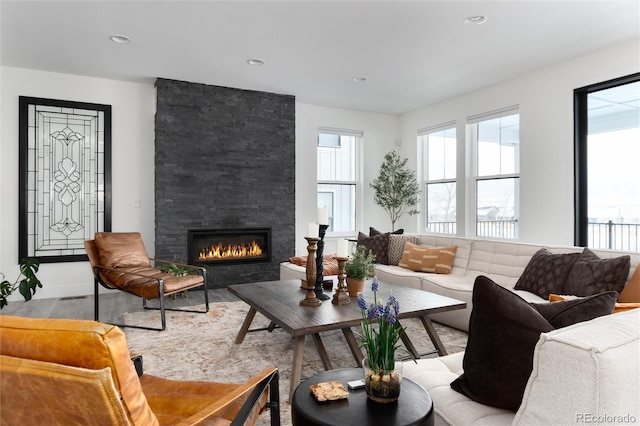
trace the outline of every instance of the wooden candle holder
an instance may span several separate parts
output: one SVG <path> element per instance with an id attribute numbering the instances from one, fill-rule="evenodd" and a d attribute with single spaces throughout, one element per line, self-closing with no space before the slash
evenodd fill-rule
<path id="1" fill-rule="evenodd" d="M 307 284 L 305 288 L 307 291 L 305 299 L 301 300 L 299 305 L 308 306 L 318 306 L 322 303 L 316 296 L 315 292 L 316 270 L 316 258 L 317 244 L 320 238 L 305 237 L 308 243 L 307 249 L 308 251 L 308 255 L 306 269 L 306 274 Z"/>
<path id="2" fill-rule="evenodd" d="M 332 304 L 337 305 L 344 305 L 352 303 L 348 293 L 347 288 L 345 281 L 346 276 L 345 269 L 345 265 L 349 258 L 347 257 L 339 257 L 335 257 L 338 263 L 338 284 L 336 292 L 335 292 L 332 300 Z"/>

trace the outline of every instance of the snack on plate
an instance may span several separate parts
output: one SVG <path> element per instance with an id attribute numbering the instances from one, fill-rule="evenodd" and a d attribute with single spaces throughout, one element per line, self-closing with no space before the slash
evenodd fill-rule
<path id="1" fill-rule="evenodd" d="M 341 399 L 348 398 L 349 393 L 340 382 L 336 381 L 330 381 L 328 382 L 324 382 L 312 385 L 310 385 L 310 389 L 317 401 L 328 401 L 337 400 Z"/>

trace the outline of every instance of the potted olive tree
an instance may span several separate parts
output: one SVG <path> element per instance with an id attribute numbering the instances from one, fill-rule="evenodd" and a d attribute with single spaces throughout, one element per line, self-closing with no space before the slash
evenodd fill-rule
<path id="1" fill-rule="evenodd" d="M 373 268 L 375 257 L 370 251 L 360 244 L 356 248 L 350 260 L 345 265 L 345 272 L 347 276 L 347 287 L 350 297 L 356 297 L 358 293 L 363 291 L 365 279 L 373 276 Z"/>
<path id="2" fill-rule="evenodd" d="M 406 166 L 408 159 L 401 159 L 396 151 L 391 151 L 385 155 L 385 159 L 381 166 L 379 175 L 370 185 L 375 191 L 374 200 L 379 206 L 383 207 L 391 219 L 392 231 L 394 231 L 396 221 L 405 213 L 412 215 L 419 213 L 416 207 L 419 201 L 420 188 L 417 180 L 415 171 L 408 169 Z"/>

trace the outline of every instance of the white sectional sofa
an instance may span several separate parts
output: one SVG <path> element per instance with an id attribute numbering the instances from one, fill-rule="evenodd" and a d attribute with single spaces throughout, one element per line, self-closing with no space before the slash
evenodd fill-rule
<path id="1" fill-rule="evenodd" d="M 472 292 L 475 278 L 481 274 L 490 278 L 498 284 L 515 292 L 529 302 L 542 302 L 547 301 L 532 293 L 513 289 L 533 255 L 542 248 L 546 248 L 552 253 L 582 252 L 583 247 L 570 247 L 548 246 L 504 241 L 473 239 L 426 234 L 422 235 L 406 235 L 398 237 L 411 237 L 421 245 L 436 247 L 457 246 L 451 274 L 442 274 L 415 272 L 395 265 L 375 264 L 375 274 L 381 282 L 387 282 L 416 288 L 461 300 L 467 303 L 467 309 L 433 315 L 431 319 L 467 332 L 472 306 Z M 640 253 L 603 250 L 591 250 L 602 259 L 630 255 L 631 265 L 628 280 L 640 262 Z M 284 261 L 280 266 L 280 279 L 305 279 L 305 268 Z"/>
<path id="2" fill-rule="evenodd" d="M 533 368 L 525 389 L 521 405 L 516 412 L 480 404 L 453 390 L 450 385 L 463 371 L 464 351 L 441 357 L 403 363 L 403 374 L 429 391 L 434 403 L 435 425 L 571 425 L 590 424 L 599 425 L 622 424 L 637 424 L 640 420 L 640 308 L 629 311 L 600 317 L 542 334 L 534 350 Z"/>

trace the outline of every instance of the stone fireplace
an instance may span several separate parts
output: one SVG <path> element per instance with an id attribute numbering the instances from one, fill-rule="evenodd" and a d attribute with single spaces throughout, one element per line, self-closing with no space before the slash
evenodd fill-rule
<path id="1" fill-rule="evenodd" d="M 295 100 L 293 96 L 162 79 L 157 79 L 156 85 L 155 146 L 155 258 L 200 263 L 207 267 L 209 288 L 223 288 L 230 285 L 279 279 L 279 264 L 295 253 Z M 257 234 L 256 229 L 269 229 L 268 236 L 252 235 L 263 251 L 267 248 L 268 254 L 249 259 L 238 259 L 236 255 L 219 260 L 195 261 L 194 254 L 208 247 L 190 247 L 189 230 L 216 231 L 206 236 L 194 231 L 194 236 L 209 239 L 208 248 L 222 244 L 227 232 L 232 229 L 242 241 L 246 232 Z"/>

